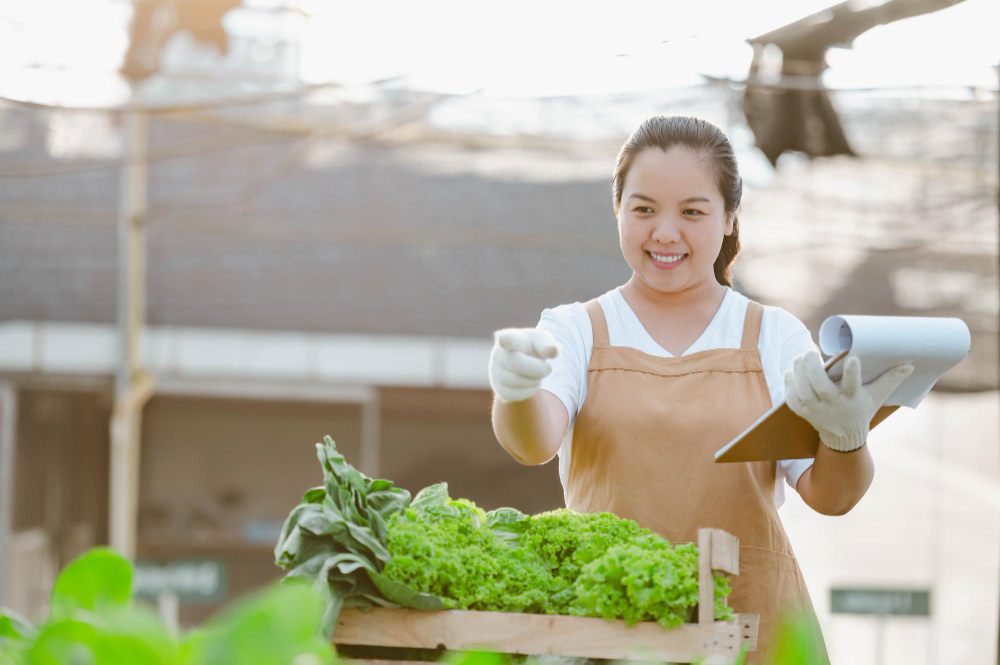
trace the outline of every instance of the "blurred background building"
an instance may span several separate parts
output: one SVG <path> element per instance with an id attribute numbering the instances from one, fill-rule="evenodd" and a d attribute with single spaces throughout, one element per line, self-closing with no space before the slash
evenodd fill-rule
<path id="1" fill-rule="evenodd" d="M 657 113 L 701 116 L 725 129 L 737 151 L 745 186 L 736 290 L 796 314 L 815 333 L 830 314 L 960 316 L 972 330 L 972 351 L 916 410 L 901 410 L 869 439 L 878 469 L 870 494 L 850 514 L 835 519 L 815 514 L 792 491 L 781 510 L 837 663 L 932 663 L 987 662 L 996 658 L 1000 569 L 1000 407 L 998 403 L 998 73 L 990 26 L 1000 25 L 1000 10 L 991 2 L 776 3 L 772 9 L 633 3 L 643 25 L 587 7 L 472 9 L 459 5 L 349 7 L 305 0 L 162 0 L 22 3 L 6 0 L 0 11 L 0 433 L 0 602 L 31 616 L 44 612 L 54 573 L 84 549 L 110 540 L 113 506 L 136 480 L 134 555 L 146 565 L 211 564 L 210 590 L 180 597 L 180 622 L 193 626 L 231 596 L 281 576 L 271 553 L 284 517 L 321 475 L 313 444 L 328 433 L 355 466 L 414 491 L 440 480 L 488 510 L 506 504 L 534 513 L 564 505 L 555 463 L 521 467 L 499 447 L 492 432 L 486 367 L 494 329 L 535 324 L 542 308 L 589 299 L 627 281 L 611 205 L 610 177 L 620 144 L 642 119 Z M 835 612 L 831 590 L 850 587 L 930 592 L 930 616 L 881 619 Z M 137 458 L 112 445 L 112 416 L 131 405 L 136 419 L 118 421 L 121 440 L 136 426 Z M 122 353 L 127 311 L 139 312 L 132 365 Z M 145 252 L 127 253 L 131 219 Z M 556 20 L 564 20 L 570 42 L 550 36 Z"/>

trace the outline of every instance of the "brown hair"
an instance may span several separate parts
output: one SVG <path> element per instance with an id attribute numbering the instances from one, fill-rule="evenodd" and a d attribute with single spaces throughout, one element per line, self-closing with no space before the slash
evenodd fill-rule
<path id="1" fill-rule="evenodd" d="M 733 233 L 723 238 L 722 247 L 714 265 L 715 276 L 720 284 L 732 287 L 731 267 L 740 252 L 738 217 L 735 213 L 741 203 L 742 191 L 742 181 L 733 149 L 726 135 L 716 125 L 704 120 L 687 116 L 661 116 L 649 117 L 632 133 L 619 152 L 613 178 L 613 204 L 616 217 L 620 214 L 621 198 L 625 179 L 636 155 L 645 149 L 655 147 L 666 151 L 675 146 L 683 146 L 710 158 L 712 171 L 719 191 L 723 196 L 726 215 L 733 214 Z"/>

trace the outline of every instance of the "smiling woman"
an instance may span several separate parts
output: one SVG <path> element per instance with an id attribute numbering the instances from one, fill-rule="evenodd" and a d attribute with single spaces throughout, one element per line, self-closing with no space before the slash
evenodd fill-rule
<path id="1" fill-rule="evenodd" d="M 784 498 L 783 483 L 794 487 L 813 459 L 715 465 L 714 452 L 737 436 L 785 396 L 782 374 L 791 370 L 796 358 L 816 348 L 803 322 L 778 307 L 766 307 L 733 290 L 731 268 L 740 251 L 738 232 L 742 184 L 732 146 L 723 132 L 707 121 L 685 116 L 655 116 L 645 121 L 627 140 L 618 157 L 611 185 L 622 255 L 633 272 L 627 283 L 585 303 L 574 303 L 544 310 L 537 328 L 498 330 L 490 363 L 490 382 L 496 394 L 492 422 L 498 441 L 517 461 L 537 465 L 557 455 L 567 508 L 584 513 L 609 512 L 634 521 L 675 543 L 695 541 L 699 527 L 721 528 L 737 536 L 740 544 L 740 575 L 733 580 L 732 609 L 762 616 L 754 663 L 770 662 L 771 632 L 781 611 L 791 607 L 804 611 L 820 645 L 823 640 L 801 572 L 777 512 Z M 871 458 L 865 450 L 847 455 Z"/>
<path id="2" fill-rule="evenodd" d="M 693 118 L 657 116 L 646 121 L 633 133 L 620 151 L 614 173 L 612 193 L 615 213 L 618 220 L 623 254 L 636 275 L 641 275 L 645 254 L 689 254 L 691 267 L 688 285 L 705 276 L 709 266 L 716 279 L 702 279 L 704 287 L 718 291 L 717 285 L 732 286 L 730 267 L 739 254 L 738 211 L 742 195 L 742 184 L 733 150 L 726 136 L 713 124 Z"/>

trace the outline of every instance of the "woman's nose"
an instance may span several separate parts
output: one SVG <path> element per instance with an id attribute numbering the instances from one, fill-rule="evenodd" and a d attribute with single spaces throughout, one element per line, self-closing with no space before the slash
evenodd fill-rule
<path id="1" fill-rule="evenodd" d="M 678 221 L 669 216 L 664 216 L 658 221 L 653 230 L 652 239 L 658 242 L 665 244 L 678 241 L 680 237 Z"/>

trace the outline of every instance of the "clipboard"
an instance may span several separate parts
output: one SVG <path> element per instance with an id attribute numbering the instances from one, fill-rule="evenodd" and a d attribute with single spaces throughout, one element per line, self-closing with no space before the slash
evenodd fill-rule
<path id="1" fill-rule="evenodd" d="M 715 463 L 765 461 L 792 459 L 814 458 L 820 442 L 819 434 L 810 423 L 796 414 L 783 402 L 768 411 L 749 428 L 715 454 Z M 878 410 L 869 425 L 871 430 L 900 407 L 885 405 Z M 845 350 L 827 361 L 823 366 L 826 371 L 848 355 L 849 350 Z"/>
<path id="2" fill-rule="evenodd" d="M 966 358 L 971 346 L 971 335 L 967 325 L 961 319 L 941 317 L 911 317 L 848 315 L 836 315 L 827 318 L 821 326 L 819 337 L 821 350 L 828 359 L 823 366 L 832 381 L 842 379 L 845 358 L 850 353 L 857 355 L 862 363 L 862 382 L 867 385 L 892 367 L 904 363 L 914 365 L 914 372 L 899 385 L 873 417 L 868 426 L 871 430 L 902 406 L 915 408 L 943 374 Z M 784 401 L 767 412 L 739 436 L 715 453 L 715 463 L 745 462 L 813 458 L 820 443 L 819 435 L 809 422 L 796 415 Z"/>

